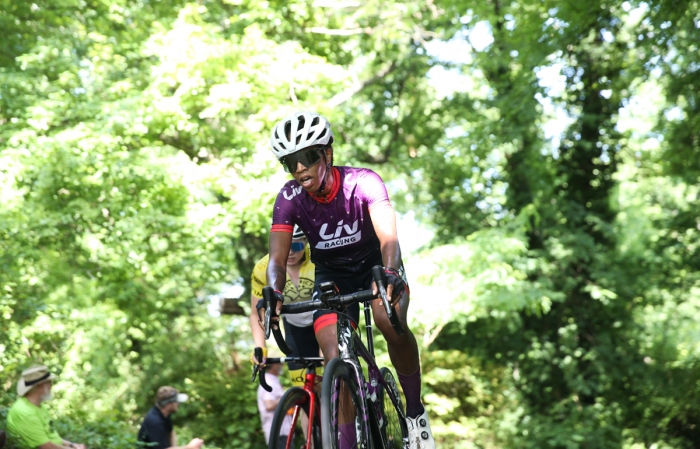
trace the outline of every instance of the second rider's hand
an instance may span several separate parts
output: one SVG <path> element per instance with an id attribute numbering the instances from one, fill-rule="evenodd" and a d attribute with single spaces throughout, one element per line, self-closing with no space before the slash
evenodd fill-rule
<path id="1" fill-rule="evenodd" d="M 259 348 L 257 347 L 256 346 L 251 354 L 251 361 L 254 365 L 258 365 L 262 368 L 266 365 L 267 357 L 267 348 L 265 347 L 260 347 L 260 348 L 262 352 L 262 360 L 257 359 L 255 355 L 255 350 Z"/>
<path id="2" fill-rule="evenodd" d="M 194 438 L 185 446 L 189 449 L 199 449 L 201 448 L 203 444 L 203 440 L 199 438 Z"/>

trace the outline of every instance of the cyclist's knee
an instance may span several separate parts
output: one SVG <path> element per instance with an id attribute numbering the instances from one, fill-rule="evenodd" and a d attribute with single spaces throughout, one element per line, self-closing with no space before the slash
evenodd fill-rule
<path id="1" fill-rule="evenodd" d="M 323 354 L 326 361 L 338 356 L 338 346 L 335 326 L 327 326 L 316 330 L 316 337 Z"/>
<path id="2" fill-rule="evenodd" d="M 406 322 L 402 319 L 402 326 L 404 330 L 404 334 L 399 337 L 385 313 L 382 315 L 375 315 L 375 326 L 378 328 L 389 345 L 399 345 L 405 342 L 406 336 L 411 332 Z"/>

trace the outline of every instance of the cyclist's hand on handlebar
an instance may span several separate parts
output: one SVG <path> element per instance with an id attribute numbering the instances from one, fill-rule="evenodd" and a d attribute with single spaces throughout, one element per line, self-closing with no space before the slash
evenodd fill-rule
<path id="1" fill-rule="evenodd" d="M 267 348 L 265 347 L 259 348 L 261 347 L 256 347 L 251 354 L 251 361 L 254 365 L 258 365 L 261 367 L 265 367 L 267 359 Z M 256 349 L 261 349 L 262 355 L 262 360 L 260 360 L 255 356 Z"/>
<path id="2" fill-rule="evenodd" d="M 406 285 L 403 279 L 400 275 L 399 272 L 392 268 L 385 268 L 385 270 L 387 281 L 386 289 L 390 302 L 392 306 L 396 305 L 401 298 L 403 294 L 406 289 Z"/>
<path id="3" fill-rule="evenodd" d="M 276 315 L 273 319 L 273 321 L 278 322 L 284 300 L 284 297 L 282 293 L 276 290 L 274 292 L 274 296 L 276 300 L 276 310 L 275 308 Z M 263 322 L 266 310 L 265 305 L 265 300 L 260 298 L 256 306 L 258 317 L 258 322 L 260 326 L 264 329 L 264 322 Z M 277 325 L 279 323 L 274 323 Z"/>

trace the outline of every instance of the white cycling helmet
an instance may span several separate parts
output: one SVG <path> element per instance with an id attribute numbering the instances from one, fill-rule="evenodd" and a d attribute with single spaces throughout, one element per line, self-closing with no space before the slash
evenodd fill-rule
<path id="1" fill-rule="evenodd" d="M 304 233 L 298 225 L 295 225 L 293 229 L 292 239 L 305 239 L 306 237 Z"/>
<path id="2" fill-rule="evenodd" d="M 333 134 L 330 124 L 327 119 L 317 113 L 311 112 L 297 112 L 285 118 L 276 124 L 271 133 L 271 146 L 273 154 L 279 159 L 296 152 L 317 145 L 329 145 L 333 143 Z"/>

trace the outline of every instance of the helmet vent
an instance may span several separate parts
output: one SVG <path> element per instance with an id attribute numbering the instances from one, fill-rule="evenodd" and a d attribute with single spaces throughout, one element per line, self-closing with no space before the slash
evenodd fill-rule
<path id="1" fill-rule="evenodd" d="M 320 121 L 318 117 L 314 117 L 311 123 L 311 125 L 312 127 L 317 125 L 321 122 Z"/>
<path id="2" fill-rule="evenodd" d="M 321 139 L 322 137 L 326 135 L 327 130 L 324 128 L 318 136 L 317 139 Z M 319 119 L 315 119 L 316 121 Z"/>

